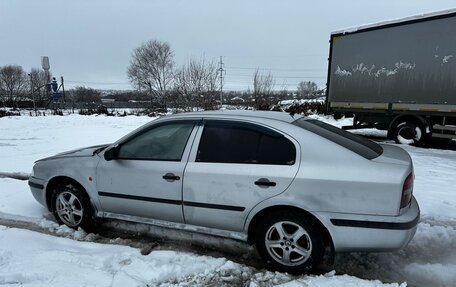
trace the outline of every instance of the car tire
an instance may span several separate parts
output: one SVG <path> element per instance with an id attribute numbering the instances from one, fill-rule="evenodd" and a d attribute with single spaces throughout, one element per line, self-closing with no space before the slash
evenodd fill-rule
<path id="1" fill-rule="evenodd" d="M 412 121 L 401 121 L 394 127 L 393 132 L 393 138 L 397 144 L 402 144 L 419 146 L 423 146 L 426 138 L 425 129 L 421 124 L 418 124 Z"/>
<path id="2" fill-rule="evenodd" d="M 260 255 L 266 262 L 268 268 L 274 270 L 285 272 L 292 274 L 300 274 L 308 272 L 318 265 L 321 261 L 323 257 L 325 249 L 322 236 L 317 227 L 310 221 L 306 220 L 302 214 L 291 212 L 282 212 L 280 213 L 273 213 L 266 216 L 258 225 L 256 230 L 255 239 L 256 247 Z"/>
<path id="3" fill-rule="evenodd" d="M 59 183 L 53 191 L 51 199 L 51 206 L 53 214 L 59 224 L 67 226 L 74 229 L 82 228 L 84 231 L 89 232 L 93 231 L 95 224 L 93 217 L 92 207 L 89 199 L 85 193 L 81 189 L 81 188 L 72 183 Z"/>

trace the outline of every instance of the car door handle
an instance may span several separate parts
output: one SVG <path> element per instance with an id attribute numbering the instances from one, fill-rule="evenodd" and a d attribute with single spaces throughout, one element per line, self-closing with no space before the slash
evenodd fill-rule
<path id="1" fill-rule="evenodd" d="M 270 181 L 269 179 L 265 178 L 261 178 L 256 181 L 255 180 L 255 185 L 257 185 L 261 187 L 271 187 L 276 186 L 276 182 Z"/>
<path id="2" fill-rule="evenodd" d="M 175 175 L 172 173 L 168 173 L 164 175 L 163 176 L 162 178 L 169 182 L 175 181 L 176 180 L 180 180 L 180 177 L 176 175 Z"/>

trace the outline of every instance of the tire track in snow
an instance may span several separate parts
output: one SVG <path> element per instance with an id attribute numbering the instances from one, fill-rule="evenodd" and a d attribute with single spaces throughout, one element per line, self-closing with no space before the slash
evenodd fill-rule
<path id="1" fill-rule="evenodd" d="M 118 221 L 107 222 L 101 225 L 97 234 L 88 234 L 82 231 L 75 231 L 65 226 L 60 226 L 56 223 L 47 219 L 31 221 L 24 219 L 7 218 L 0 214 L 0 225 L 15 228 L 26 229 L 50 235 L 97 243 L 124 245 L 140 249 L 142 254 L 146 255 L 155 250 L 174 250 L 215 257 L 224 257 L 231 261 L 245 265 L 251 270 L 250 274 L 257 273 L 265 274 L 264 266 L 253 248 L 244 243 L 181 231 L 155 227 L 141 224 L 135 224 Z M 357 253 L 337 254 L 334 266 L 337 274 L 345 274 L 371 280 L 379 280 L 383 282 L 407 282 L 409 286 L 451 286 L 455 275 L 450 274 L 445 278 L 436 279 L 432 271 L 417 273 L 420 268 L 429 269 L 429 265 L 440 264 L 445 268 L 445 264 L 456 264 L 456 258 L 450 250 L 456 250 L 456 221 L 443 222 L 430 218 L 424 218 L 420 224 L 414 240 L 405 248 L 397 252 L 381 253 Z M 222 280 L 227 287 L 232 283 L 238 283 L 243 282 L 242 274 L 219 274 L 212 280 Z M 329 266 L 324 266 L 317 272 L 321 274 L 331 270 Z M 189 278 L 190 282 L 195 279 Z"/>
<path id="2" fill-rule="evenodd" d="M 384 282 L 401 282 L 406 281 L 409 286 L 416 286 L 453 287 L 456 280 L 456 275 L 453 271 L 456 267 L 456 255 L 453 250 L 456 250 L 456 220 L 440 221 L 433 218 L 424 216 L 418 226 L 417 232 L 415 236 L 408 246 L 396 252 L 372 253 L 354 253 L 338 254 L 335 263 L 335 270 L 339 273 L 345 273 L 365 279 L 378 279 Z"/>
<path id="3" fill-rule="evenodd" d="M 53 236 L 62 237 L 83 241 L 107 244 L 114 244 L 128 246 L 140 249 L 142 254 L 146 255 L 155 250 L 169 250 L 189 252 L 207 256 L 220 257 L 225 257 L 230 260 L 260 269 L 265 268 L 259 256 L 253 248 L 245 243 L 229 239 L 220 238 L 216 238 L 206 235 L 187 232 L 140 224 L 122 222 L 115 220 L 101 224 L 97 229 L 97 233 L 88 234 L 81 230 L 77 231 L 67 227 L 58 225 L 56 222 L 46 219 L 15 218 L 0 213 L 0 225 L 13 228 L 25 229 Z M 177 239 L 172 239 L 173 236 L 177 236 Z"/>

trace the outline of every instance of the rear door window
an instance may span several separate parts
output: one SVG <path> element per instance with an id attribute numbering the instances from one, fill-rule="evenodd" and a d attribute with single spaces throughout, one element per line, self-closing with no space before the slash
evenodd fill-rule
<path id="1" fill-rule="evenodd" d="M 294 144 L 282 134 L 265 127 L 249 123 L 230 121 L 217 121 L 206 121 L 198 149 L 196 161 L 201 162 L 235 163 L 254 164 L 287 165 L 293 165 L 296 160 L 296 149 Z"/>

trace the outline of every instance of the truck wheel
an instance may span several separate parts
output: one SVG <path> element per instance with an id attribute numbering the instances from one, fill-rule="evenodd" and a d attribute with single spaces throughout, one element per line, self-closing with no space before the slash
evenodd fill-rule
<path id="1" fill-rule="evenodd" d="M 293 274 L 299 274 L 307 272 L 319 264 L 323 257 L 324 253 L 324 246 L 322 237 L 318 229 L 304 218 L 301 214 L 293 213 L 272 213 L 265 217 L 259 224 L 256 233 L 255 239 L 258 252 L 265 261 L 270 269 L 286 272 Z"/>
<path id="2" fill-rule="evenodd" d="M 337 111 L 335 112 L 334 113 L 333 118 L 336 120 L 338 120 L 342 118 L 343 116 L 343 114 L 341 112 Z"/>
<path id="3" fill-rule="evenodd" d="M 403 144 L 421 146 L 424 144 L 425 134 L 425 130 L 423 126 L 414 122 L 410 121 L 404 121 L 398 123 L 395 127 L 393 131 L 393 137 L 396 143 Z"/>

